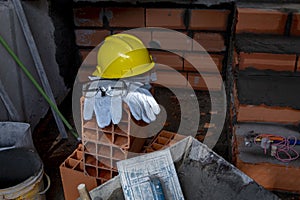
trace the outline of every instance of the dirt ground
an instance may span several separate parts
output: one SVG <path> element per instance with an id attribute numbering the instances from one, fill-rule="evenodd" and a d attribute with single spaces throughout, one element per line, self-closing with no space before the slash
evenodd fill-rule
<path id="1" fill-rule="evenodd" d="M 59 133 L 51 113 L 49 111 L 45 118 L 43 118 L 33 132 L 33 138 L 35 146 L 44 164 L 45 172 L 51 177 L 51 186 L 46 195 L 48 200 L 53 200 L 64 199 L 62 186 L 59 169 L 60 164 L 76 149 L 78 142 L 68 130 L 69 139 L 65 140 L 57 140 Z M 180 122 L 180 107 L 176 98 L 168 89 L 155 89 L 155 96 L 157 101 L 164 106 L 168 114 L 164 129 L 171 131 L 176 131 Z M 201 113 L 197 137 L 201 141 L 206 134 L 207 128 L 205 128 L 205 124 L 209 123 L 210 119 L 210 104 L 211 104 L 208 92 L 199 92 L 196 93 Z M 229 159 L 230 142 L 226 138 L 227 127 L 225 126 L 224 132 L 221 136 L 218 143 L 214 149 L 217 153 L 226 159 Z M 69 122 L 73 125 L 72 108 L 72 95 L 70 94 L 60 106 L 60 109 Z M 277 195 L 283 199 L 299 199 L 299 195 L 282 192 L 276 192 Z"/>

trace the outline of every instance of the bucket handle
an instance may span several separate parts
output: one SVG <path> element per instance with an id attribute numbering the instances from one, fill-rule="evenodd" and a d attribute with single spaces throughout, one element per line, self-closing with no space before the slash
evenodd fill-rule
<path id="1" fill-rule="evenodd" d="M 47 182 L 47 187 L 42 191 L 37 194 L 42 195 L 44 194 L 49 190 L 51 183 L 50 177 L 45 173 L 44 174 L 45 178 L 46 176 Z"/>

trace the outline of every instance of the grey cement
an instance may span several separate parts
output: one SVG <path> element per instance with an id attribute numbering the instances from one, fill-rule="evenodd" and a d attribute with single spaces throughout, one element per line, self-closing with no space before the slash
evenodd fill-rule
<path id="1" fill-rule="evenodd" d="M 272 199 L 278 199 L 278 197 L 266 190 L 221 157 L 208 148 L 207 146 L 190 137 L 189 137 L 170 147 L 170 149 L 175 165 L 181 186 L 185 199 L 189 200 L 202 199 L 220 199 L 224 200 L 239 199 L 250 199 L 248 200 L 259 199 L 265 200 Z M 90 192 L 93 199 L 124 199 L 121 188 L 119 176 L 118 176 Z"/>
<path id="2" fill-rule="evenodd" d="M 0 47 L 0 57 L 1 61 L 0 66 L 0 77 L 5 89 L 12 101 L 18 112 L 22 121 L 30 122 L 32 129 L 46 113 L 49 107 L 47 103 L 25 75 L 1 45 Z M 66 88 L 62 78 L 59 74 L 59 68 L 55 59 L 55 46 L 53 37 L 54 28 L 50 18 L 48 15 L 48 4 L 46 0 L 41 0 L 37 1 L 22 1 L 23 6 L 34 38 L 36 43 L 50 84 L 57 102 L 61 102 L 67 92 L 67 88 Z M 38 81 L 40 83 L 39 79 L 34 66 L 33 61 L 31 56 L 22 31 L 20 27 L 19 22 L 15 13 L 11 1 L 0 2 L 0 34 L 7 42 L 12 49 L 28 69 Z M 3 102 L 0 101 L 0 120 L 5 121 L 10 120 Z"/>
<path id="3" fill-rule="evenodd" d="M 300 38 L 298 37 L 277 36 L 275 35 L 265 35 L 259 34 L 261 35 L 249 34 L 237 34 L 236 37 L 235 44 L 237 51 L 246 52 L 248 53 L 251 52 L 276 53 L 281 54 L 296 54 L 300 53 Z"/>
<path id="4" fill-rule="evenodd" d="M 292 73 L 288 73 L 284 75 L 277 73 L 269 71 L 258 71 L 249 69 L 251 70 L 240 71 L 239 76 L 237 80 L 238 92 L 238 97 L 241 104 L 256 105 L 264 104 L 270 106 L 275 106 L 290 107 L 296 109 L 300 109 L 300 86 L 300 77 L 296 76 L 288 76 Z"/>
<path id="5" fill-rule="evenodd" d="M 14 122 L 0 122 L 0 151 L 4 149 L 11 148 L 20 148 L 20 147 L 24 148 L 24 147 L 28 148 L 35 149 L 34 146 L 32 139 L 32 133 L 31 135 L 30 125 L 26 123 Z"/>
<path id="6" fill-rule="evenodd" d="M 253 144 L 252 147 L 246 147 L 243 142 L 246 135 L 253 131 L 256 133 L 266 133 L 284 136 L 284 137 L 291 136 L 295 136 L 298 138 L 300 138 L 299 128 L 298 130 L 297 127 L 280 125 L 278 124 L 270 124 L 250 123 L 240 123 L 236 125 L 236 131 L 237 139 L 242 144 L 238 146 L 239 155 L 239 159 L 246 163 L 261 163 L 265 162 L 279 165 L 288 166 L 300 167 L 300 159 L 295 160 L 288 163 L 284 163 L 270 156 L 270 151 L 268 151 L 268 155 L 265 155 L 262 148 L 258 145 Z M 300 153 L 300 147 L 298 144 L 294 149 Z"/>
<path id="7" fill-rule="evenodd" d="M 19 184 L 31 177 L 37 175 L 42 169 L 43 165 L 37 153 L 30 149 L 24 148 L 16 148 L 14 149 L 7 150 L 3 151 L 0 151 L 1 168 L 0 171 L 0 189 L 3 189 L 18 185 Z"/>

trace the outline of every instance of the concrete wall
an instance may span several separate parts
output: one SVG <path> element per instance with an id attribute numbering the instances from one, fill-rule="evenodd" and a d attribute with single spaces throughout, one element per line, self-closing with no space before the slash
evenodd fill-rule
<path id="1" fill-rule="evenodd" d="M 30 123 L 33 128 L 45 114 L 48 110 L 49 106 L 20 68 L 16 64 L 11 57 L 1 45 L 0 48 L 0 77 L 6 91 L 18 112 L 22 121 Z M 57 102 L 61 102 L 67 93 L 67 89 L 62 78 L 59 74 L 59 68 L 55 58 L 56 47 L 54 41 L 54 27 L 50 18 L 48 15 L 48 4 L 46 0 L 40 0 L 38 1 L 30 1 L 22 2 L 30 27 L 38 48 L 47 76 Z M 0 35 L 6 40 L 9 45 L 37 80 L 40 83 L 34 64 L 16 14 L 10 1 L 4 2 L 0 2 Z M 3 121 L 10 120 L 9 115 L 2 101 L 0 99 L 0 120 Z"/>

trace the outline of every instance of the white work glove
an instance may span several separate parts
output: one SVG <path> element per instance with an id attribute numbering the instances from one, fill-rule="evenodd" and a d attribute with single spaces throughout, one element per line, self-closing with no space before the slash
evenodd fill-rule
<path id="1" fill-rule="evenodd" d="M 89 77 L 92 82 L 89 87 L 87 92 L 86 92 L 83 111 L 83 116 L 84 120 L 88 120 L 92 119 L 93 113 L 95 113 L 97 123 L 100 128 L 103 128 L 109 125 L 111 121 L 115 124 L 119 123 L 122 117 L 122 101 L 121 96 L 113 92 L 115 91 L 110 91 L 110 95 L 103 96 L 101 91 L 95 89 L 102 87 L 105 90 L 116 85 L 116 81 L 106 80 L 95 81 L 100 78 L 94 77 Z"/>
<path id="2" fill-rule="evenodd" d="M 103 128 L 109 125 L 112 121 L 114 125 L 119 123 L 122 117 L 122 99 L 128 106 L 133 116 L 137 120 L 142 120 L 148 123 L 152 122 L 156 120 L 156 115 L 160 114 L 160 108 L 159 106 L 149 91 L 147 85 L 143 84 L 139 82 L 133 82 L 129 80 L 123 81 L 127 87 L 127 91 L 124 93 L 117 90 L 110 90 L 110 95 L 103 96 L 101 91 L 95 89 L 102 87 L 105 90 L 116 85 L 117 81 L 111 80 L 103 80 L 97 81 L 98 77 L 89 77 L 92 82 L 91 83 L 86 93 L 85 98 L 83 112 L 83 116 L 84 120 L 88 120 L 92 119 L 93 113 L 95 113 L 97 123 L 100 128 Z"/>
<path id="3" fill-rule="evenodd" d="M 160 108 L 156 101 L 151 94 L 148 89 L 142 88 L 143 84 L 136 82 L 127 82 L 128 93 L 124 98 L 123 96 L 123 101 L 127 104 L 133 116 L 136 120 L 142 120 L 148 123 L 152 122 L 156 120 L 156 114 L 157 116 L 160 112 Z"/>

